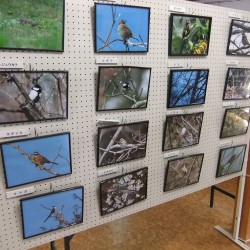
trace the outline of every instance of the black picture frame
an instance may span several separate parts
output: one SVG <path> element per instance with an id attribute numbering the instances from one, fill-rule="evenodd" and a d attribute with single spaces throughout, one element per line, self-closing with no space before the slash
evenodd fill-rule
<path id="1" fill-rule="evenodd" d="M 26 198 L 20 200 L 22 222 L 23 234 L 23 239 L 26 239 L 65 228 L 80 224 L 83 222 L 84 189 L 84 186 L 79 186 L 75 187 L 66 189 L 42 194 Z M 49 226 L 51 228 L 46 228 Z"/>
<path id="2" fill-rule="evenodd" d="M 180 14 L 176 13 L 171 13 L 169 21 L 169 41 L 168 56 L 208 56 L 210 35 L 211 31 L 212 17 L 193 15 Z M 173 25 L 177 18 L 177 24 L 181 25 L 180 29 L 175 25 L 175 30 L 179 30 L 181 29 L 182 34 L 174 34 Z M 174 46 L 173 39 L 177 40 L 176 41 L 176 45 L 174 49 Z M 188 39 L 191 35 L 192 40 Z M 198 25 L 195 24 L 199 21 Z M 192 22 L 196 22 L 193 25 Z M 190 43 L 192 43 L 192 48 L 190 44 Z"/>
<path id="3" fill-rule="evenodd" d="M 2 20 L 9 25 L 3 25 L 0 38 L 0 50 L 20 50 L 58 52 L 64 52 L 64 32 L 65 10 L 65 0 L 60 0 L 43 3 L 42 1 L 34 1 L 30 0 L 23 2 L 21 1 L 9 0 L 8 3 L 4 2 L 0 3 L 0 8 L 2 11 Z M 3 27 L 7 27 L 6 31 Z"/>
<path id="4" fill-rule="evenodd" d="M 148 171 L 148 167 L 145 167 L 119 176 L 108 179 L 99 182 L 100 202 L 100 211 L 102 216 L 109 214 L 144 200 L 147 198 L 147 189 Z"/>
<path id="5" fill-rule="evenodd" d="M 96 111 L 126 110 L 133 109 L 147 109 L 151 72 L 151 68 L 142 67 L 122 66 L 103 66 L 99 67 L 98 74 L 98 83 L 96 103 Z"/>
<path id="6" fill-rule="evenodd" d="M 97 167 L 101 167 L 128 161 L 142 158 L 146 156 L 147 141 L 148 131 L 148 127 L 149 121 L 143 121 L 139 122 L 99 127 L 98 131 L 97 162 Z"/>
<path id="7" fill-rule="evenodd" d="M 40 121 L 68 119 L 68 71 L 4 71 L 0 73 L 1 84 L 0 89 L 0 124 L 4 124 L 19 123 Z"/>
<path id="8" fill-rule="evenodd" d="M 164 185 L 164 192 L 185 187 L 199 182 L 202 165 L 203 164 L 204 154 L 202 153 L 200 154 L 196 154 L 183 157 L 175 159 L 169 160 L 168 163 L 166 170 Z M 172 165 L 174 164 L 177 163 L 177 165 L 173 172 L 172 170 L 171 172 Z M 194 167 L 195 162 L 196 160 L 197 165 L 195 169 Z M 194 176 L 191 177 L 191 171 Z M 192 164 L 189 163 L 190 159 Z M 174 182 L 172 182 L 172 181 L 174 177 Z"/>
<path id="9" fill-rule="evenodd" d="M 94 52 L 97 53 L 145 53 L 149 51 L 149 43 L 150 9 L 149 7 L 134 6 L 114 4 L 110 4 L 94 3 L 94 10 L 95 21 L 94 40 Z M 107 27 L 110 29 L 106 31 Z"/>
<path id="10" fill-rule="evenodd" d="M 249 116 L 250 111 L 250 107 L 240 107 L 236 108 L 230 108 L 226 109 L 224 115 L 222 124 L 221 128 L 220 137 L 221 139 L 224 138 L 242 135 L 247 133 L 249 122 L 250 114 Z M 239 114 L 241 115 L 239 117 L 238 113 Z"/>
<path id="11" fill-rule="evenodd" d="M 6 188 L 11 188 L 46 180 L 61 177 L 72 174 L 71 153 L 71 141 L 69 132 L 30 138 L 25 139 L 8 141 L 0 144 L 2 158 L 6 184 Z"/>
<path id="12" fill-rule="evenodd" d="M 205 104 L 208 79 L 209 73 L 209 69 L 186 69 L 182 70 L 170 70 L 169 83 L 167 103 L 167 108 L 174 108 L 187 106 L 200 105 Z"/>
<path id="13" fill-rule="evenodd" d="M 220 149 L 216 174 L 216 178 L 229 175 L 235 173 L 242 171 L 245 155 L 247 145 L 246 144 L 242 144 L 242 145 L 233 146 L 225 148 Z M 237 150 L 241 150 L 241 149 L 244 151 L 237 152 Z"/>
<path id="14" fill-rule="evenodd" d="M 172 115 L 167 115 L 166 118 L 163 134 L 162 151 L 166 151 L 171 150 L 193 146 L 199 144 L 200 137 L 202 126 L 203 119 L 204 115 L 204 112 L 199 112 L 195 113 L 188 114 Z"/>
<path id="15" fill-rule="evenodd" d="M 249 79 L 250 75 L 250 69 L 248 68 L 228 68 L 225 84 L 223 95 L 223 100 L 236 100 L 249 99 L 250 97 L 250 83 Z"/>
<path id="16" fill-rule="evenodd" d="M 226 54 L 232 56 L 250 56 L 250 48 L 249 43 L 250 39 L 250 35 L 249 31 L 250 27 L 250 22 L 244 21 L 242 20 L 232 19 L 230 26 L 229 33 L 227 48 Z"/>

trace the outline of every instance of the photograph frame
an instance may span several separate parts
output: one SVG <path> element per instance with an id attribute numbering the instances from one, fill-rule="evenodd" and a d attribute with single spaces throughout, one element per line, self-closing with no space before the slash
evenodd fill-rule
<path id="1" fill-rule="evenodd" d="M 94 3 L 94 48 L 94 53 L 102 54 L 103 53 L 147 53 L 149 50 L 150 32 L 150 12 L 151 8 L 149 7 L 137 6 L 127 5 L 108 3 Z M 124 8 L 143 9 L 148 11 L 147 20 L 147 39 L 146 43 L 141 38 L 142 44 L 141 42 L 142 45 L 147 44 L 147 46 L 146 50 L 135 50 L 131 51 L 128 49 L 127 51 L 127 47 L 125 51 L 120 50 L 100 51 L 100 48 L 97 48 L 97 25 L 98 20 L 97 15 L 97 8 L 98 4 L 99 6 L 103 5 L 121 8 Z M 114 26 L 114 23 L 113 26 L 111 28 L 111 33 L 109 37 L 108 38 L 112 35 L 112 30 Z M 114 40 L 122 40 L 117 38 L 117 39 Z M 125 40 L 123 43 L 126 45 Z M 126 19 L 125 22 L 126 24 Z"/>
<path id="2" fill-rule="evenodd" d="M 250 94 L 249 92 L 249 97 L 237 98 L 226 98 L 225 95 L 226 97 L 226 92 L 227 90 L 229 77 L 230 71 L 235 70 L 243 70 L 247 71 L 248 69 L 249 73 L 249 77 L 250 75 L 250 68 L 228 68 L 227 75 L 226 74 L 225 84 L 223 92 L 223 97 L 222 99 L 226 101 L 227 100 L 246 100 L 250 99 Z M 249 86 L 250 88 L 250 84 L 249 82 Z"/>
<path id="3" fill-rule="evenodd" d="M 97 140 L 97 168 L 103 167 L 105 166 L 117 164 L 129 161 L 141 159 L 146 157 L 147 149 L 148 133 L 149 125 L 149 121 L 147 120 L 144 121 L 136 122 L 122 124 L 105 126 L 101 127 L 98 127 Z M 145 139 L 143 137 L 143 140 L 145 140 L 145 147 L 144 154 L 142 154 L 142 156 L 135 158 L 131 158 L 119 161 L 117 163 L 116 159 L 115 162 L 110 163 L 100 164 L 100 160 L 105 158 L 101 157 L 100 156 L 100 141 L 101 131 L 105 129 L 112 129 L 117 128 L 117 130 L 121 127 L 138 125 L 140 124 L 146 124 Z M 122 131 L 122 127 L 117 134 L 114 134 L 113 138 L 110 140 L 114 143 L 119 137 Z M 119 147 L 124 147 L 123 142 L 124 144 L 124 138 L 121 137 L 118 144 L 122 145 Z M 127 143 L 128 144 L 125 139 L 125 147 Z M 114 136 L 116 136 L 115 140 L 114 141 Z M 122 139 L 122 141 L 120 144 L 120 140 Z"/>
<path id="4" fill-rule="evenodd" d="M 167 115 L 165 121 L 163 133 L 162 147 L 162 151 L 164 152 L 167 151 L 180 149 L 194 146 L 199 144 L 202 128 L 203 121 L 204 117 L 204 111 L 200 111 L 202 112 L 198 112 L 187 114 L 181 114 Z M 167 124 L 167 119 L 169 118 L 176 117 L 191 116 L 194 115 L 201 115 L 202 117 L 201 123 L 199 131 L 198 141 L 197 143 L 185 146 L 168 149 L 165 149 L 164 145 L 165 145 L 166 136 Z"/>
<path id="5" fill-rule="evenodd" d="M 65 0 L 61 0 L 62 2 L 62 13 L 61 17 L 62 19 L 62 23 L 61 27 L 62 29 L 61 36 L 60 41 L 61 39 L 61 47 L 60 49 L 56 49 L 50 48 L 52 49 L 44 48 L 33 48 L 28 46 L 28 47 L 21 48 L 15 47 L 9 46 L 11 47 L 4 46 L 0 46 L 0 50 L 8 50 L 27 51 L 31 51 L 52 52 L 56 52 L 61 53 L 59 52 L 64 52 L 65 46 L 64 35 L 65 37 L 65 9 L 66 3 L 65 5 Z M 20 16 L 19 21 L 21 25 L 30 25 L 32 28 L 37 26 L 39 27 L 43 25 L 36 24 L 34 23 L 38 23 L 31 19 L 30 17 Z M 24 14 L 22 11 L 22 15 Z"/>
<path id="6" fill-rule="evenodd" d="M 232 146 L 224 148 L 221 148 L 219 152 L 218 162 L 217 165 L 216 174 L 216 178 L 218 178 L 234 174 L 242 171 L 244 163 L 245 156 L 246 152 L 247 144 L 242 144 L 240 145 Z M 238 148 L 240 147 L 244 147 L 243 159 L 242 160 L 240 170 L 239 170 L 225 174 L 223 174 L 219 175 L 220 171 L 220 164 L 222 160 L 222 155 L 224 150 L 225 151 L 229 149 Z M 228 160 L 231 161 L 229 160 L 235 160 L 235 158 L 233 159 L 232 157 Z M 225 165 L 228 164 L 227 162 Z"/>
<path id="7" fill-rule="evenodd" d="M 100 192 L 99 198 L 100 204 L 99 202 L 100 208 L 100 212 L 102 217 L 103 216 L 113 213 L 117 211 L 128 207 L 142 201 L 147 199 L 147 195 L 148 181 L 148 167 L 143 167 L 138 169 L 137 169 L 133 171 L 120 175 L 103 180 L 99 182 L 99 194 Z M 129 204 L 121 207 L 122 208 L 115 209 L 115 210 L 104 214 L 103 209 L 102 202 L 104 194 L 103 195 L 102 189 L 102 185 L 108 182 L 110 182 L 116 179 L 120 179 L 124 177 L 132 174 L 137 173 L 145 170 L 146 176 L 146 180 L 144 184 L 145 184 L 145 194 L 144 192 L 145 197 L 144 198 L 140 200 Z"/>
<path id="8" fill-rule="evenodd" d="M 229 135 L 231 136 L 223 136 L 223 132 L 226 120 L 227 114 L 227 112 L 231 110 L 244 109 L 249 109 L 249 113 L 250 111 L 250 107 L 248 106 L 246 107 L 241 107 L 229 108 L 225 109 L 225 110 L 222 122 L 220 134 L 220 139 L 222 139 L 230 137 L 240 136 L 246 134 L 248 130 L 250 118 L 250 115 L 248 119 L 248 124 L 244 133 Z"/>
<path id="9" fill-rule="evenodd" d="M 71 146 L 71 137 L 70 132 L 64 132 L 62 133 L 54 134 L 36 137 L 32 137 L 24 139 L 14 140 L 4 142 L 0 143 L 0 149 L 2 157 L 3 167 L 4 171 L 5 185 L 7 189 L 21 186 L 33 183 L 35 183 L 52 179 L 68 176 L 72 174 L 72 167 Z M 50 169 L 56 164 L 52 161 L 51 166 L 52 167 L 48 168 L 44 166 L 45 163 L 38 165 L 35 164 L 35 160 L 31 160 L 31 158 L 36 154 L 27 154 L 20 146 L 16 145 L 15 149 L 20 150 L 20 154 L 25 156 L 29 161 L 30 164 L 33 164 L 35 168 L 31 171 L 34 171 L 34 175 L 38 175 L 38 173 L 43 174 L 41 171 L 43 170 L 53 176 L 49 177 L 38 179 L 32 181 L 28 181 L 17 184 L 10 184 L 10 178 L 14 178 L 10 176 L 13 171 L 8 172 L 7 169 L 4 150 L 3 149 L 4 146 L 8 146 L 8 144 L 19 143 L 34 141 L 38 141 L 37 145 L 38 143 L 39 145 L 39 140 L 47 139 L 53 137 L 57 138 L 59 136 L 67 136 L 68 142 L 68 157 L 69 155 L 68 164 L 69 166 L 67 167 L 68 171 L 66 173 L 62 174 L 58 174 L 57 172 L 58 170 L 55 171 Z M 64 157 L 60 155 L 57 159 L 61 157 Z M 39 156 L 40 155 L 39 151 L 34 153 L 39 153 Z M 32 145 L 28 146 L 32 148 Z M 31 175 L 31 172 L 29 172 L 29 175 Z M 28 163 L 25 164 L 27 167 Z M 34 149 L 31 150 L 34 152 Z M 44 152 L 43 154 L 41 154 L 43 156 Z"/>
<path id="10" fill-rule="evenodd" d="M 49 233 L 77 225 L 83 223 L 84 209 L 84 187 L 82 186 L 78 186 L 70 188 L 49 192 L 33 196 L 25 198 L 20 199 L 21 218 L 22 224 L 22 229 L 23 239 L 27 239 L 31 238 L 48 233 Z M 60 194 L 65 194 L 66 192 L 70 192 L 75 190 L 81 190 L 82 196 L 78 198 L 80 198 L 82 199 L 81 204 L 82 206 L 80 211 L 81 213 L 80 221 L 71 225 L 54 229 L 55 230 L 49 230 L 41 233 L 35 234 L 28 236 L 26 236 L 25 231 L 25 224 L 24 213 L 25 215 L 24 208 L 24 203 L 30 200 L 35 200 L 44 197 L 48 196 L 52 196 L 62 193 Z M 56 219 L 59 221 L 61 219 L 58 214 Z M 50 213 L 46 220 L 52 215 Z M 63 206 L 61 210 L 63 210 L 64 207 Z M 42 207 L 42 206 L 40 207 L 45 208 L 47 207 Z"/>
<path id="11" fill-rule="evenodd" d="M 212 21 L 212 17 L 203 16 L 197 15 L 192 15 L 175 13 L 171 13 L 169 19 L 169 33 L 168 52 L 168 56 L 175 57 L 175 56 L 178 57 L 182 56 L 185 57 L 201 57 L 208 56 L 210 43 L 211 31 Z M 173 26 L 174 16 L 188 17 L 195 18 L 204 18 L 209 20 L 208 35 L 206 53 L 204 54 L 195 54 L 189 53 L 191 54 L 176 53 L 172 53 L 172 42 L 173 30 Z"/>
<path id="12" fill-rule="evenodd" d="M 98 69 L 98 79 L 97 86 L 96 105 L 96 111 L 101 112 L 111 111 L 126 110 L 143 110 L 147 109 L 148 105 L 149 97 L 149 92 L 150 86 L 151 74 L 152 68 L 147 67 L 127 66 L 99 66 Z M 101 71 L 107 69 L 122 69 L 127 70 L 125 69 L 144 70 L 149 70 L 149 77 L 147 87 L 146 101 L 146 105 L 141 107 L 129 108 L 115 108 L 113 109 L 109 108 L 103 109 L 99 108 L 100 100 L 100 89 L 101 75 Z M 129 98 L 130 97 L 132 99 L 129 94 L 127 97 L 124 96 L 125 95 L 127 96 L 128 95 L 124 92 L 130 91 L 131 89 L 135 92 L 136 92 L 136 88 L 133 82 L 128 86 L 129 90 L 119 90 L 120 95 L 125 97 L 123 98 Z M 137 102 L 133 104 L 133 106 L 140 102 L 141 93 L 137 96 L 139 96 L 138 100 L 135 101 Z M 132 81 L 130 78 L 130 82 Z M 116 70 L 115 74 L 117 72 Z M 134 87 L 134 91 L 133 89 Z"/>
<path id="13" fill-rule="evenodd" d="M 250 56 L 250 47 L 249 50 L 249 55 L 239 54 L 234 54 L 231 52 L 230 51 L 231 38 L 232 37 L 234 22 L 237 22 L 248 23 L 250 27 L 250 23 L 249 21 L 245 21 L 237 19 L 232 19 L 230 24 L 229 33 L 227 45 L 227 48 L 226 55 L 231 56 L 235 56 L 246 57 Z M 238 49 L 242 49 L 241 47 Z M 247 36 L 246 39 L 248 39 Z"/>
<path id="14" fill-rule="evenodd" d="M 2 85 L 7 84 L 15 86 L 17 96 L 12 96 L 15 101 L 13 109 L 18 110 L 24 114 L 24 117 L 29 117 L 26 119 L 22 119 L 12 118 L 7 121 L 0 122 L 0 125 L 5 124 L 13 124 L 33 122 L 39 122 L 59 120 L 68 120 L 69 96 L 69 71 L 64 70 L 58 71 L 51 70 L 37 71 L 16 71 L 18 70 L 10 71 L 6 71 L 0 72 L 0 76 L 6 81 Z M 57 113 L 55 117 L 44 117 L 46 108 L 41 105 L 40 101 L 43 97 L 44 87 L 47 88 L 41 84 L 46 81 L 38 82 L 42 76 L 48 74 L 54 77 L 55 85 L 59 79 L 56 78 L 55 74 L 63 74 L 66 76 L 60 79 L 62 81 L 61 85 L 65 84 L 65 88 L 64 92 L 65 96 L 65 101 L 60 100 L 62 93 L 59 92 L 59 88 L 56 93 L 59 97 L 58 98 L 60 101 L 60 105 L 65 105 L 65 107 L 61 106 L 61 110 L 62 114 L 58 115 Z M 32 90 L 32 87 L 37 85 L 37 83 L 40 88 L 40 92 L 41 98 L 36 102 L 31 100 L 29 96 Z M 24 89 L 24 83 L 19 81 L 16 77 L 18 75 L 23 75 L 27 78 L 26 85 L 27 89 L 29 86 L 29 91 Z M 21 105 L 20 96 L 26 104 L 30 106 L 30 108 Z M 29 75 L 27 74 L 33 74 L 38 76 L 33 79 L 28 79 Z M 6 108 L 6 112 L 9 112 L 10 107 Z M 48 98 L 45 102 L 46 106 L 48 102 Z M 35 78 L 36 83 L 32 82 Z M 40 105 L 41 107 L 36 106 Z M 58 82 L 58 86 L 60 86 Z M 51 115 L 50 113 L 47 114 Z"/>
<path id="15" fill-rule="evenodd" d="M 176 158 L 169 160 L 165 171 L 164 184 L 164 186 L 163 191 L 166 192 L 176 190 L 187 187 L 188 186 L 193 185 L 199 183 L 201 172 L 203 164 L 204 158 L 204 153 L 197 153 L 199 154 L 194 154 L 185 156 L 178 158 Z M 169 171 L 171 162 L 178 161 L 178 160 L 182 160 L 193 157 L 197 157 L 195 156 L 200 156 L 202 157 L 200 165 L 198 177 L 197 181 L 186 185 L 179 186 L 169 189 L 167 189 L 167 185 L 168 177 L 167 179 Z"/>
<path id="16" fill-rule="evenodd" d="M 208 85 L 209 69 L 183 69 L 177 70 L 178 69 L 174 70 L 170 70 L 169 79 L 168 89 L 167 102 L 167 108 L 174 108 L 185 107 L 201 105 L 205 104 L 206 100 L 207 86 Z M 173 83 L 173 77 L 174 73 L 179 72 L 192 72 L 190 71 L 195 71 L 200 72 L 205 71 L 207 72 L 206 81 L 206 86 L 204 92 L 204 102 L 202 103 L 195 103 L 183 105 L 174 106 L 170 105 L 171 96 L 173 87 L 172 81 Z"/>

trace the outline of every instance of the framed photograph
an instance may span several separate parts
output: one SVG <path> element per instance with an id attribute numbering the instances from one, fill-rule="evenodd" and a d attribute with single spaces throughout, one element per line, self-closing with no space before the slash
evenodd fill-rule
<path id="1" fill-rule="evenodd" d="M 150 8 L 144 7 L 121 5 L 113 4 L 109 4 L 95 3 L 95 51 L 97 53 L 101 53 L 138 52 L 148 52 L 149 42 L 149 30 L 150 12 Z"/>
<path id="2" fill-rule="evenodd" d="M 250 69 L 238 68 L 229 68 L 227 74 L 225 86 L 223 96 L 223 100 L 230 100 L 249 99 L 250 97 Z"/>
<path id="3" fill-rule="evenodd" d="M 72 172 L 71 163 L 70 132 L 58 134 L 38 137 L 6 142 L 1 144 L 1 151 L 6 182 L 6 187 L 10 188 L 49 179 L 71 174 Z"/>
<path id="4" fill-rule="evenodd" d="M 176 115 L 166 116 L 166 120 L 165 125 L 163 139 L 163 147 L 162 149 L 163 151 L 176 149 L 195 145 L 199 143 L 200 136 L 203 118 L 203 112 L 199 112 L 197 113 L 188 114 L 182 115 Z"/>
<path id="5" fill-rule="evenodd" d="M 250 114 L 249 116 L 250 111 L 250 107 L 241 107 L 239 108 L 234 108 L 226 109 L 225 112 L 222 125 L 220 136 L 220 138 L 223 138 L 235 136 L 246 134 L 248 129 Z"/>
<path id="6" fill-rule="evenodd" d="M 210 35 L 211 29 L 212 18 L 210 17 L 199 16 L 191 15 L 178 14 L 172 13 L 170 16 L 170 21 L 169 25 L 170 29 L 169 36 L 169 56 L 204 56 L 208 55 Z"/>
<path id="7" fill-rule="evenodd" d="M 231 23 L 229 36 L 227 50 L 227 55 L 244 56 L 250 56 L 250 22 L 239 20 L 232 19 Z"/>
<path id="8" fill-rule="evenodd" d="M 183 187 L 189 185 L 194 184 L 199 182 L 200 174 L 201 171 L 204 154 L 195 154 L 197 155 L 192 155 L 185 157 L 180 158 L 171 160 L 168 161 L 168 166 L 167 166 L 165 179 L 164 190 L 165 192 L 171 190 Z"/>
<path id="9" fill-rule="evenodd" d="M 128 173 L 112 178 L 105 180 L 100 182 L 100 207 L 102 216 L 109 214 L 123 208 L 141 201 L 147 199 L 147 185 L 148 169 L 149 168 L 145 167 L 132 172 Z"/>
<path id="10" fill-rule="evenodd" d="M 65 4 L 65 0 L 44 1 L 38 0 L 27 0 L 23 1 L 10 0 L 6 1 L 0 1 L 1 28 L 0 39 L 0 49 L 29 50 L 52 51 L 64 52 L 64 24 Z"/>
<path id="11" fill-rule="evenodd" d="M 98 128 L 98 143 L 97 166 L 99 167 L 114 164 L 121 162 L 142 158 L 146 156 L 147 137 L 148 131 L 148 121 L 141 122 L 131 123 L 119 125 L 115 125 L 103 127 Z"/>
<path id="12" fill-rule="evenodd" d="M 125 67 L 116 66 L 112 67 L 99 67 L 98 93 L 96 110 L 99 111 L 115 110 L 132 109 L 145 109 L 147 108 L 149 88 L 150 82 L 151 68 L 133 67 Z"/>
<path id="13" fill-rule="evenodd" d="M 34 196 L 26 198 L 20 200 L 21 208 L 22 219 L 23 233 L 23 238 L 25 239 L 50 232 L 69 227 L 83 222 L 83 212 L 84 192 L 84 188 L 81 186 L 72 188 L 58 191 Z"/>
<path id="14" fill-rule="evenodd" d="M 185 106 L 198 105 L 205 103 L 206 92 L 208 79 L 209 70 L 204 69 L 197 69 L 193 70 L 170 70 L 170 78 L 168 96 L 167 108 L 173 108 Z"/>
<path id="15" fill-rule="evenodd" d="M 245 154 L 246 148 L 247 145 L 245 144 L 243 145 L 235 146 L 222 149 L 220 149 L 219 158 L 217 169 L 216 176 L 217 177 L 225 176 L 234 173 L 242 171 Z"/>
<path id="16" fill-rule="evenodd" d="M 50 120 L 59 119 L 68 119 L 68 71 L 6 71 L 4 72 L 0 72 L 0 124 L 12 123 L 29 122 Z"/>

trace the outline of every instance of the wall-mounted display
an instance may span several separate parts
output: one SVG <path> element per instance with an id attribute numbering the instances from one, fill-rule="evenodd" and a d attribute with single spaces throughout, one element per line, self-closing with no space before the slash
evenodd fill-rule
<path id="1" fill-rule="evenodd" d="M 99 67 L 98 93 L 96 110 L 99 111 L 115 110 L 130 109 L 143 109 L 147 108 L 149 87 L 150 81 L 151 68 L 133 67 L 121 67 L 118 66 L 114 67 Z"/>
<path id="2" fill-rule="evenodd" d="M 20 1 L 12 0 L 0 1 L 1 26 L 0 41 L 0 49 L 42 50 L 47 51 L 55 51 L 62 52 L 64 49 L 64 22 L 65 0 L 55 0 L 51 1 L 31 0 Z"/>
<path id="3" fill-rule="evenodd" d="M 83 210 L 84 194 L 84 190 L 82 186 L 78 186 L 73 188 L 67 189 L 26 198 L 20 200 L 22 217 L 23 233 L 23 238 L 25 239 L 46 233 L 65 228 L 78 224 L 83 223 Z"/>
<path id="4" fill-rule="evenodd" d="M 98 128 L 98 146 L 97 163 L 98 167 L 136 159 L 145 157 L 146 155 L 147 138 L 148 130 L 148 121 L 143 121 L 141 122 L 131 123 L 120 125 L 115 125 L 103 127 Z"/>
<path id="5" fill-rule="evenodd" d="M 199 16 L 178 14 L 172 13 L 170 16 L 170 21 L 169 28 L 170 26 L 169 35 L 169 56 L 204 56 L 208 55 L 210 35 L 211 29 L 212 18 L 210 17 Z"/>
<path id="6" fill-rule="evenodd" d="M 246 134 L 248 129 L 250 114 L 250 108 L 248 107 L 243 107 L 239 108 L 234 108 L 226 109 L 225 112 L 222 125 L 220 136 L 220 138 L 224 138 L 234 136 L 243 135 L 241 134 Z"/>
<path id="7" fill-rule="evenodd" d="M 59 134 L 39 137 L 7 142 L 1 144 L 1 150 L 6 182 L 6 187 L 9 188 L 18 186 L 39 181 L 58 177 L 70 174 L 72 173 L 71 164 L 70 135 L 70 133 Z"/>
<path id="8" fill-rule="evenodd" d="M 226 80 L 223 97 L 223 100 L 231 100 L 246 99 L 250 98 L 250 69 L 238 68 L 229 68 L 227 74 Z"/>
<path id="9" fill-rule="evenodd" d="M 68 115 L 68 71 L 6 71 L 0 73 L 0 124 L 37 121 L 41 121 L 57 119 L 67 119 Z"/>
<path id="10" fill-rule="evenodd" d="M 129 173 L 102 181 L 100 183 L 100 207 L 102 216 L 113 212 L 133 204 L 141 201 L 147 198 L 147 183 L 148 169 L 149 168 L 145 167 Z"/>
<path id="11" fill-rule="evenodd" d="M 244 158 L 246 149 L 246 144 L 244 145 L 242 145 L 230 147 L 222 149 L 220 149 L 219 159 L 217 168 L 216 177 L 226 176 L 227 175 L 241 171 L 243 167 Z"/>
<path id="12" fill-rule="evenodd" d="M 248 22 L 240 20 L 232 20 L 231 22 L 227 51 L 227 55 L 246 56 L 250 56 L 250 31 L 249 33 L 250 27 L 250 22 Z"/>
<path id="13" fill-rule="evenodd" d="M 164 186 L 164 191 L 167 191 L 183 187 L 189 185 L 197 183 L 199 180 L 202 165 L 204 154 L 195 154 L 197 155 L 192 155 L 185 157 L 180 158 L 171 160 L 168 161 L 168 165 L 166 171 L 165 181 Z"/>
<path id="14" fill-rule="evenodd" d="M 149 45 L 149 28 L 150 12 L 150 8 L 144 7 L 121 5 L 113 4 L 109 4 L 95 3 L 95 52 L 101 53 L 134 52 L 147 52 Z"/>
<path id="15" fill-rule="evenodd" d="M 207 85 L 209 70 L 197 69 L 191 70 L 170 70 L 170 80 L 169 85 L 168 98 L 167 107 L 170 108 L 185 106 L 204 104 L 205 102 L 206 93 Z"/>
<path id="16" fill-rule="evenodd" d="M 169 150 L 186 147 L 192 146 L 198 144 L 200 136 L 203 118 L 203 112 L 198 112 L 200 113 L 196 113 L 181 115 L 176 115 L 166 116 L 166 120 L 165 125 L 163 137 L 163 145 L 162 150 L 164 151 Z"/>

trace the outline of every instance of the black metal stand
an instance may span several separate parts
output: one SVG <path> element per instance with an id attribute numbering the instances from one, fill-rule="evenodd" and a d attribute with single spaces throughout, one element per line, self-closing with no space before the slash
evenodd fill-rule
<path id="1" fill-rule="evenodd" d="M 216 190 L 234 199 L 235 199 L 235 195 L 232 194 L 220 188 L 215 186 L 214 184 L 212 187 L 211 185 L 210 200 L 210 206 L 212 209 L 214 202 L 214 191 Z"/>
<path id="2" fill-rule="evenodd" d="M 55 243 L 53 240 L 51 243 L 50 241 L 50 246 L 51 250 L 56 250 Z"/>
<path id="3" fill-rule="evenodd" d="M 70 250 L 70 242 L 74 235 L 73 233 L 72 235 L 64 237 L 64 249 L 66 250 Z"/>

